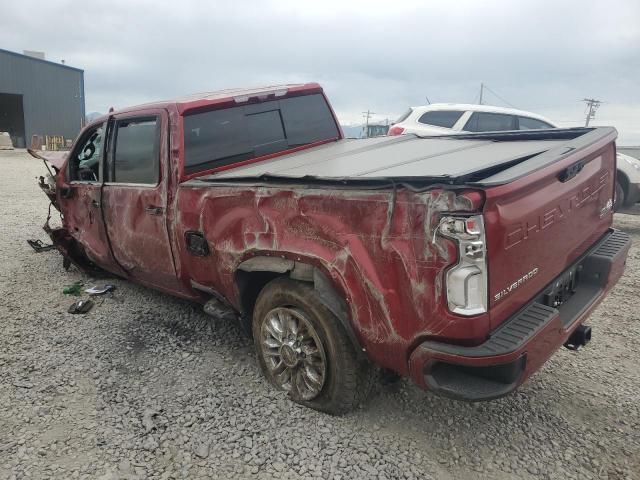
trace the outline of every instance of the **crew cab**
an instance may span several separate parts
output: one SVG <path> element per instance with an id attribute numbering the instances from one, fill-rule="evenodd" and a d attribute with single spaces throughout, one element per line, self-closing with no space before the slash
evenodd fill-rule
<path id="1" fill-rule="evenodd" d="M 628 235 L 611 228 L 615 177 L 615 128 L 601 128 L 485 133 L 423 138 L 417 135 L 351 140 L 342 138 L 341 129 L 320 85 L 314 83 L 217 92 L 123 109 L 100 118 L 85 127 L 65 158 L 31 152 L 54 166 L 50 176 L 39 183 L 61 214 L 62 227 L 44 226 L 66 262 L 85 270 L 100 270 L 204 305 L 205 312 L 238 321 L 255 342 L 257 361 L 268 380 L 298 402 L 333 415 L 351 410 L 364 398 L 378 368 L 390 370 L 435 393 L 467 401 L 489 400 L 508 394 L 528 379 L 562 344 L 574 349 L 587 343 L 592 331 L 583 323 L 622 274 L 630 243 Z"/>

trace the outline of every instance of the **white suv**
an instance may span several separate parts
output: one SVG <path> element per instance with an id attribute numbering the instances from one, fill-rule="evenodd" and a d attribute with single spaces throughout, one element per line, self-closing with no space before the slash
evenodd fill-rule
<path id="1" fill-rule="evenodd" d="M 558 128 L 551 121 L 539 115 L 524 111 L 506 108 L 483 105 L 461 104 L 433 104 L 425 106 L 412 107 L 399 118 L 389 129 L 388 135 L 398 135 L 409 133 L 432 135 L 444 135 L 456 132 L 478 132 Z"/>
<path id="2" fill-rule="evenodd" d="M 427 106 L 413 107 L 406 112 L 389 128 L 388 135 L 419 134 L 431 136 L 438 135 L 448 135 L 457 133 L 526 130 L 558 128 L 554 123 L 544 117 L 530 112 L 507 108 L 483 105 L 463 104 L 432 104 Z M 615 199 L 615 210 L 620 211 L 633 206 L 636 202 L 640 201 L 640 160 L 618 153 L 617 158 L 617 173 Z"/>

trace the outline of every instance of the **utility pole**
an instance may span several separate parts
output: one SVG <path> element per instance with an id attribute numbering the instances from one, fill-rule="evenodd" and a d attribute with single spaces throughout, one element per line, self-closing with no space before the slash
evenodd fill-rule
<path id="1" fill-rule="evenodd" d="M 585 122 L 585 126 L 589 126 L 590 120 L 594 118 L 597 110 L 602 102 L 598 100 L 591 98 L 584 98 L 583 101 L 587 104 L 588 108 L 588 112 L 587 113 Z"/>
<path id="2" fill-rule="evenodd" d="M 365 132 L 364 138 L 368 138 L 369 134 L 369 120 L 372 115 L 376 113 L 369 110 L 365 111 L 367 112 L 362 112 L 365 119 Z"/>
<path id="3" fill-rule="evenodd" d="M 482 82 L 481 83 L 480 87 L 479 104 L 482 105 L 483 103 L 483 92 L 484 86 Z"/>

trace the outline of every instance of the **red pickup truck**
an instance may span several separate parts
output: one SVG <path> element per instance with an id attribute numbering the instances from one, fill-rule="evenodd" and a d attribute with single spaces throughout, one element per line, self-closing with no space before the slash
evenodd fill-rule
<path id="1" fill-rule="evenodd" d="M 230 311 L 254 340 L 259 364 L 268 380 L 299 403 L 334 414 L 354 408 L 367 392 L 377 366 L 411 378 L 421 387 L 453 398 L 475 401 L 498 398 L 512 391 L 540 367 L 562 344 L 574 349 L 589 342 L 592 330 L 582 323 L 621 276 L 630 244 L 629 236 L 611 228 L 615 179 L 616 131 L 612 128 L 586 128 L 468 134 L 444 137 L 401 136 L 346 140 L 319 84 L 305 84 L 219 92 L 134 107 L 110 113 L 86 126 L 65 158 L 50 159 L 55 171 L 40 184 L 62 216 L 62 228 L 44 226 L 66 261 L 86 270 L 98 269 L 204 305 L 208 313 L 222 315 Z"/>

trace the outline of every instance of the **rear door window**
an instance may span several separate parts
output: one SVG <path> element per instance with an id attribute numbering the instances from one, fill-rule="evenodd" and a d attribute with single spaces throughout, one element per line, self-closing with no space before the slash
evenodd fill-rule
<path id="1" fill-rule="evenodd" d="M 512 115 L 494 113 L 484 112 L 474 112 L 466 124 L 464 128 L 465 131 L 474 132 L 488 132 L 499 131 L 516 130 L 516 117 Z"/>
<path id="2" fill-rule="evenodd" d="M 537 119 L 527 117 L 518 117 L 519 130 L 527 130 L 542 129 L 555 128 L 545 122 Z"/>
<path id="3" fill-rule="evenodd" d="M 157 117 L 143 117 L 145 118 L 121 119 L 116 121 L 114 127 L 114 147 L 110 164 L 109 181 L 119 183 L 148 184 L 156 185 L 159 180 L 159 123 Z"/>
<path id="4" fill-rule="evenodd" d="M 185 173 L 193 173 L 210 169 L 320 141 L 338 138 L 339 133 L 337 125 L 324 97 L 320 94 L 309 95 L 193 114 L 184 116 Z"/>
<path id="5" fill-rule="evenodd" d="M 418 122 L 423 124 L 435 126 L 448 128 L 452 128 L 455 124 L 460 118 L 464 112 L 462 111 L 448 111 L 443 110 L 439 111 L 430 111 L 423 114 L 418 120 Z"/>

